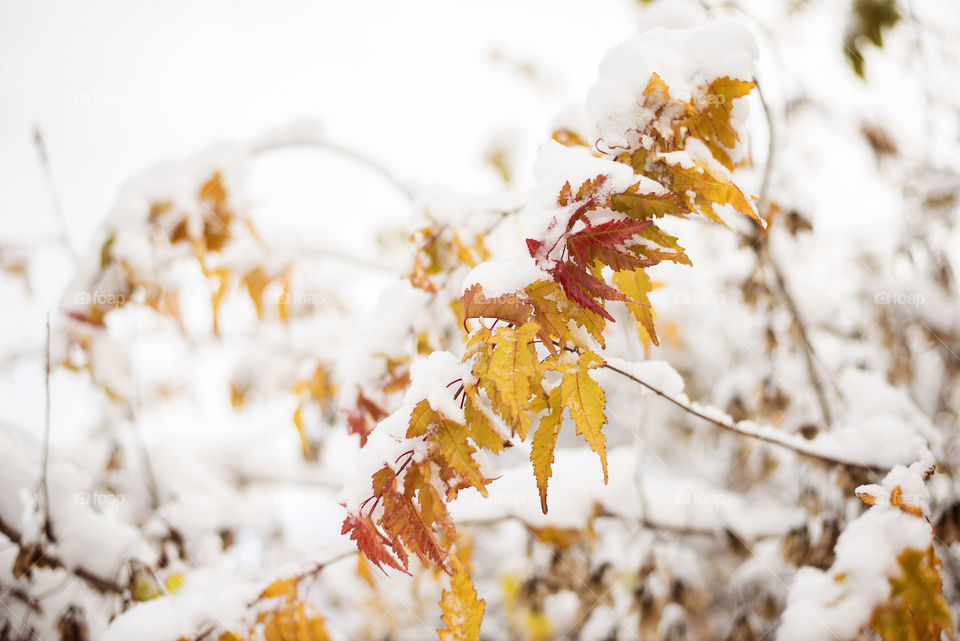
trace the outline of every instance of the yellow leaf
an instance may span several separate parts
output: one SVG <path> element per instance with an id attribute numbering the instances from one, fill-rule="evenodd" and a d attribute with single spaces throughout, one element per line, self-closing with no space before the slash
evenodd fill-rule
<path id="1" fill-rule="evenodd" d="M 605 404 L 605 395 L 603 390 L 589 375 L 589 370 L 604 365 L 604 360 L 590 352 L 583 352 L 576 364 L 571 366 L 563 375 L 560 386 L 564 405 L 568 408 L 570 415 L 577 427 L 577 433 L 582 435 L 593 450 L 599 454 L 603 470 L 605 484 L 608 479 L 605 446 L 605 437 L 601 430 L 606 421 L 604 412 Z"/>
<path id="2" fill-rule="evenodd" d="M 525 291 L 534 306 L 534 318 L 541 327 L 540 337 L 545 346 L 550 348 L 551 338 L 560 343 L 561 347 L 569 343 L 578 344 L 569 327 L 570 321 L 582 327 L 603 347 L 605 343 L 603 333 L 606 321 L 603 317 L 571 301 L 565 294 L 559 284 L 551 280 L 541 280 L 526 286 Z"/>
<path id="3" fill-rule="evenodd" d="M 705 163 L 696 161 L 692 167 L 685 167 L 660 161 L 659 165 L 665 172 L 670 182 L 670 187 L 673 192 L 687 194 L 688 206 L 714 221 L 726 225 L 714 209 L 714 205 L 729 205 L 742 214 L 754 220 L 763 228 L 764 224 L 751 204 L 740 190 L 728 177 L 717 175 Z M 690 193 L 695 194 L 691 199 Z"/>
<path id="4" fill-rule="evenodd" d="M 627 301 L 626 305 L 637 326 L 639 338 L 646 346 L 651 341 L 656 345 L 660 345 L 654 326 L 654 311 L 648 298 L 648 293 L 661 285 L 652 281 L 642 268 L 631 271 L 620 271 L 613 274 L 614 285 L 624 294 L 635 302 Z"/>
<path id="5" fill-rule="evenodd" d="M 182 588 L 184 581 L 183 574 L 177 573 L 167 577 L 164 582 L 167 593 L 175 593 Z"/>
<path id="6" fill-rule="evenodd" d="M 297 583 L 295 578 L 289 578 L 285 579 L 279 579 L 270 584 L 260 595 L 260 598 L 273 598 L 281 596 L 289 596 L 295 594 L 297 589 Z"/>
<path id="7" fill-rule="evenodd" d="M 303 456 L 306 458 L 310 458 L 311 450 L 309 442 L 306 437 L 302 414 L 303 408 L 303 401 L 297 407 L 293 415 L 293 422 L 298 432 L 300 440 Z"/>
<path id="8" fill-rule="evenodd" d="M 476 641 L 479 637 L 480 626 L 485 608 L 485 601 L 478 596 L 466 569 L 453 557 L 450 561 L 454 567 L 454 572 L 451 578 L 451 590 L 443 592 L 441 601 L 442 615 L 442 620 L 447 627 L 437 629 L 440 641 Z"/>
<path id="9" fill-rule="evenodd" d="M 554 451 L 562 421 L 563 412 L 562 397 L 560 388 L 555 388 L 551 393 L 548 403 L 550 411 L 542 417 L 533 438 L 530 456 L 539 489 L 542 513 L 547 514 L 547 484 L 552 472 L 551 466 L 554 460 Z"/>
<path id="10" fill-rule="evenodd" d="M 729 170 L 733 170 L 733 163 L 728 153 L 735 145 L 739 137 L 730 122 L 734 100 L 746 96 L 755 86 L 755 82 L 734 79 L 726 76 L 714 80 L 708 85 L 700 89 L 700 93 L 688 106 L 688 116 L 682 123 L 693 136 L 703 141 L 715 159 Z"/>
<path id="11" fill-rule="evenodd" d="M 884 641 L 939 641 L 944 633 L 949 639 L 955 639 L 951 613 L 942 593 L 942 582 L 939 570 L 941 565 L 932 545 L 925 550 L 907 549 L 897 558 L 901 573 L 898 577 L 890 579 L 891 596 L 888 602 L 874 611 L 870 624 Z"/>
<path id="12" fill-rule="evenodd" d="M 468 431 L 465 426 L 448 419 L 431 408 L 427 400 L 421 400 L 412 411 L 406 438 L 425 436 L 430 429 L 431 437 L 428 441 L 431 455 L 435 461 L 444 463 L 467 483 L 477 489 L 484 497 L 488 495 L 483 477 L 480 473 L 478 462 L 472 457 L 477 450 L 467 441 Z"/>
<path id="13" fill-rule="evenodd" d="M 154 579 L 147 573 L 143 571 L 138 571 L 135 578 L 132 597 L 137 601 L 147 601 L 161 596 L 162 592 Z"/>
<path id="14" fill-rule="evenodd" d="M 495 411 L 524 440 L 532 422 L 528 408 L 531 395 L 541 392 L 542 373 L 533 342 L 540 328 L 538 324 L 531 321 L 518 328 L 504 327 L 491 331 L 484 328 L 476 332 L 468 345 L 467 358 L 474 358 L 473 372 L 487 392 Z"/>
<path id="15" fill-rule="evenodd" d="M 258 319 L 263 319 L 264 306 L 263 295 L 266 288 L 271 281 L 262 268 L 257 267 L 245 274 L 240 283 L 246 287 L 249 295 L 255 307 Z"/>
<path id="16" fill-rule="evenodd" d="M 479 391 L 475 386 L 465 386 L 464 392 L 465 396 L 464 410 L 466 423 L 471 433 L 471 437 L 478 446 L 498 453 L 504 449 L 504 440 L 494 426 L 493 421 L 480 406 Z"/>

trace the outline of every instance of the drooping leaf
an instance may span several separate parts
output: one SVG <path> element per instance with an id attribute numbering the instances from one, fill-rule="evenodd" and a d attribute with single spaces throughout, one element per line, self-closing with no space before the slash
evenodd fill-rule
<path id="1" fill-rule="evenodd" d="M 466 569 L 459 561 L 455 561 L 450 589 L 443 592 L 441 600 L 442 620 L 446 627 L 437 629 L 440 641 L 475 641 L 479 639 L 480 627 L 485 607 L 484 599 L 479 599 L 475 588 Z"/>
<path id="2" fill-rule="evenodd" d="M 617 288 L 633 300 L 626 303 L 628 309 L 637 324 L 639 336 L 642 342 L 652 341 L 655 345 L 659 345 L 659 341 L 654 324 L 654 312 L 648 297 L 649 292 L 656 288 L 658 284 L 652 281 L 642 268 L 630 271 L 622 271 L 614 273 L 613 281 Z"/>
<path id="3" fill-rule="evenodd" d="M 361 517 L 350 513 L 345 519 L 340 534 L 349 534 L 351 539 L 356 543 L 358 548 L 370 562 L 377 566 L 380 570 L 386 573 L 386 567 L 390 567 L 403 572 L 407 572 L 406 564 L 397 559 L 385 543 L 385 537 L 377 530 L 375 525 L 369 517 Z"/>
<path id="4" fill-rule="evenodd" d="M 547 487 L 548 481 L 552 474 L 552 466 L 554 459 L 554 451 L 562 422 L 563 410 L 561 388 L 555 388 L 550 394 L 547 413 L 542 417 L 534 434 L 530 456 L 540 495 L 542 513 L 547 514 Z"/>
<path id="5" fill-rule="evenodd" d="M 566 243 L 567 249 L 573 261 L 585 269 L 589 268 L 598 262 L 608 266 L 616 271 L 653 266 L 656 262 L 644 259 L 618 247 L 639 234 L 652 224 L 649 220 L 635 220 L 627 219 L 610 221 L 595 226 L 591 226 L 567 237 Z"/>
<path id="6" fill-rule="evenodd" d="M 489 334 L 490 351 L 488 360 L 483 357 L 476 360 L 474 373 L 487 391 L 494 408 L 504 421 L 524 440 L 531 422 L 527 406 L 532 395 L 539 392 L 542 375 L 534 344 L 534 340 L 539 330 L 539 325 L 531 321 L 517 328 L 507 327 L 497 329 Z"/>
<path id="7" fill-rule="evenodd" d="M 552 273 L 555 279 L 561 286 L 564 292 L 572 301 L 612 322 L 615 320 L 595 299 L 606 300 L 627 300 L 623 294 L 600 279 L 587 273 L 582 268 L 569 261 L 559 263 Z"/>
<path id="8" fill-rule="evenodd" d="M 417 510 L 411 498 L 396 489 L 396 475 L 390 467 L 385 467 L 374 475 L 373 483 L 374 495 L 382 500 L 383 512 L 380 523 L 384 530 L 401 541 L 406 548 L 415 554 L 425 564 L 435 564 L 446 569 L 447 552 L 429 523 L 425 522 L 423 515 Z"/>
<path id="9" fill-rule="evenodd" d="M 564 372 L 560 386 L 564 405 L 568 410 L 577 428 L 577 433 L 582 435 L 591 447 L 600 457 L 604 475 L 604 482 L 608 480 L 605 446 L 605 437 L 601 430 L 606 421 L 605 412 L 605 393 L 598 383 L 590 377 L 589 370 L 604 365 L 604 360 L 590 352 L 583 352 L 577 361 Z"/>

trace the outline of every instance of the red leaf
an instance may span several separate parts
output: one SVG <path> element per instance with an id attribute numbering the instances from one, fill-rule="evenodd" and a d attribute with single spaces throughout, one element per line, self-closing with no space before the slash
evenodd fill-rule
<path id="1" fill-rule="evenodd" d="M 629 300 L 626 296 L 601 280 L 590 275 L 571 262 L 567 261 L 554 268 L 551 273 L 569 298 L 581 306 L 594 312 L 613 322 L 613 317 L 598 303 L 592 299 L 597 298 L 609 300 Z"/>
<path id="2" fill-rule="evenodd" d="M 566 246 L 574 262 L 586 270 L 597 260 L 617 271 L 628 270 L 650 266 L 656 262 L 641 258 L 634 254 L 616 249 L 616 245 L 620 245 L 650 227 L 651 221 L 625 219 L 611 221 L 590 227 L 566 238 Z"/>
<path id="3" fill-rule="evenodd" d="M 375 565 L 386 574 L 385 565 L 409 574 L 406 565 L 406 555 L 400 547 L 402 555 L 402 564 L 391 552 L 384 542 L 387 538 L 379 532 L 370 518 L 349 514 L 343 522 L 341 534 L 350 533 L 350 539 L 356 542 L 358 549 Z M 395 551 L 400 542 L 395 542 L 391 546 Z"/>

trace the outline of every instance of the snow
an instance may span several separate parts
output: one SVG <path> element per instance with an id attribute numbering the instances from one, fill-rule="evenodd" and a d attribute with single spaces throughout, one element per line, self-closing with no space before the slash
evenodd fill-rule
<path id="1" fill-rule="evenodd" d="M 653 28 L 635 35 L 611 49 L 600 65 L 599 78 L 587 95 L 587 110 L 596 127 L 597 133 L 608 147 L 629 147 L 628 131 L 632 129 L 643 131 L 652 124 L 653 113 L 638 107 L 644 103 L 643 93 L 654 72 L 668 85 L 671 97 L 683 101 L 689 101 L 698 88 L 717 78 L 726 77 L 748 80 L 754 77 L 754 64 L 758 54 L 757 44 L 749 31 L 738 23 L 727 20 L 714 20 L 703 25 L 682 29 Z"/>
<path id="2" fill-rule="evenodd" d="M 465 491 L 449 506 L 452 517 L 466 526 L 475 521 L 515 518 L 529 526 L 580 529 L 593 518 L 596 509 L 631 522 L 644 521 L 655 527 L 679 531 L 690 530 L 719 534 L 728 528 L 746 541 L 782 534 L 803 521 L 801 510 L 768 501 L 747 501 L 735 493 L 719 489 L 703 479 L 667 474 L 638 466 L 639 459 L 634 447 L 615 447 L 607 451 L 609 482 L 604 485 L 598 456 L 588 449 L 557 448 L 548 489 L 548 514 L 541 512 L 536 484 L 529 463 L 502 469 L 499 477 L 488 486 L 488 498 L 481 498 L 477 492 Z"/>
<path id="3" fill-rule="evenodd" d="M 191 573 L 176 593 L 134 605 L 115 619 L 101 641 L 124 641 L 134 638 L 146 641 L 164 641 L 171 639 L 192 637 L 198 630 L 213 626 L 215 629 L 225 623 L 243 620 L 248 605 L 259 593 L 248 581 L 229 580 L 217 567 Z"/>
<path id="4" fill-rule="evenodd" d="M 475 285 L 480 284 L 485 298 L 494 298 L 521 291 L 528 285 L 539 280 L 550 280 L 550 276 L 545 272 L 532 260 L 515 263 L 510 263 L 499 261 L 487 261 L 478 265 L 469 272 L 463 282 L 462 292 L 465 292 Z"/>
<path id="5" fill-rule="evenodd" d="M 405 393 L 401 407 L 380 422 L 368 438 L 366 445 L 361 449 L 354 468 L 339 497 L 350 513 L 358 513 L 361 505 L 372 493 L 371 480 L 374 474 L 386 465 L 398 472 L 403 453 L 413 449 L 415 460 L 421 460 L 426 454 L 426 446 L 422 438 L 407 439 L 406 435 L 414 407 L 423 400 L 427 400 L 431 408 L 452 420 L 461 423 L 465 420 L 459 401 L 453 398 L 456 386 L 451 383 L 470 376 L 469 369 L 449 352 L 434 352 L 426 358 L 413 363 L 410 372 L 411 384 Z"/>
<path id="6" fill-rule="evenodd" d="M 777 634 L 778 641 L 813 641 L 825 638 L 853 638 L 869 621 L 875 608 L 886 601 L 890 594 L 889 579 L 899 575 L 897 557 L 906 549 L 925 550 L 932 544 L 932 527 L 925 518 L 912 515 L 886 502 L 881 501 L 846 526 L 835 547 L 836 560 L 828 571 L 802 567 L 794 579 Z M 897 466 L 882 480 L 879 489 L 888 497 L 895 487 L 901 487 L 912 500 L 907 504 L 926 505 L 927 493 L 922 479 L 927 467 L 917 462 L 908 468 Z"/>
<path id="7" fill-rule="evenodd" d="M 195 638 L 216 616 L 233 629 L 250 613 L 245 604 L 268 582 L 352 547 L 339 532 L 345 509 L 370 496 L 370 474 L 410 449 L 422 457 L 424 443 L 404 439 L 411 404 L 425 398 L 459 418 L 448 383 L 464 375 L 461 332 L 447 304 L 473 282 L 497 296 L 537 279 L 557 256 L 529 259 L 523 239 L 553 237 L 571 212 L 555 204 L 559 187 L 602 174 L 619 188 L 641 179 L 586 150 L 544 145 L 535 172 L 529 171 L 553 114 L 582 97 L 609 42 L 643 29 L 606 57 L 586 108 L 576 103 L 555 120 L 600 149 L 640 142 L 623 133 L 651 117 L 636 103 L 654 69 L 680 98 L 717 72 L 753 78 L 751 37 L 695 0 L 581 6 L 567 1 L 524 4 L 415 2 L 416 7 L 343 5 L 282 12 L 240 5 L 228 15 L 200 5 L 132 9 L 116 5 L 107 34 L 95 15 L 66 5 L 58 22 L 26 2 L 15 13 L 50 37 L 1 24 L 9 60 L 30 59 L 32 66 L 0 65 L 11 89 L 2 137 L 9 210 L 0 255 L 0 293 L 6 303 L 0 434 L 0 517 L 31 541 L 40 537 L 36 495 L 43 423 L 43 320 L 50 309 L 79 310 L 85 300 L 123 295 L 127 273 L 179 294 L 186 332 L 143 307 L 109 314 L 105 330 L 72 325 L 67 337 L 54 313 L 54 361 L 67 352 L 81 371 L 53 370 L 50 489 L 59 560 L 123 582 L 131 558 L 153 567 L 171 527 L 184 537 L 185 560 L 165 546 L 187 583 L 181 591 L 124 611 L 62 569 L 38 569 L 15 585 L 43 598 L 44 612 L 28 619 L 43 638 L 56 634 L 56 617 L 73 603 L 87 612 L 90 638 Z M 591 571 L 611 561 L 619 581 L 585 626 L 583 637 L 636 636 L 635 587 L 666 601 L 675 577 L 710 598 L 703 635 L 723 639 L 731 615 L 783 601 L 793 583 L 781 635 L 788 639 L 845 635 L 885 599 L 892 560 L 903 545 L 929 545 L 929 523 L 890 506 L 891 487 L 932 518 L 955 501 L 957 393 L 953 338 L 960 316 L 956 287 L 936 277 L 959 273 L 957 207 L 949 202 L 960 164 L 955 83 L 957 13 L 943 0 L 923 3 L 869 55 L 867 82 L 856 79 L 841 58 L 846 3 L 807 3 L 788 14 L 785 4 L 746 0 L 737 15 L 760 39 L 758 74 L 777 134 L 768 197 L 783 208 L 767 239 L 808 330 L 834 421 L 824 424 L 791 316 L 780 301 L 747 305 L 742 287 L 758 263 L 750 248 L 721 227 L 665 218 L 663 229 L 679 237 L 695 266 L 658 265 L 649 274 L 664 286 L 651 294 L 662 345 L 644 349 L 622 305 L 611 303 L 605 360 L 748 436 L 738 439 L 606 369 L 592 373 L 606 390 L 610 484 L 603 485 L 599 461 L 565 421 L 549 491 L 550 514 L 541 515 L 527 447 L 518 443 L 490 461 L 490 499 L 465 489 L 451 508 L 461 531 L 472 533 L 474 578 L 488 608 L 483 630 L 493 639 L 517 636 L 502 603 L 504 581 L 541 583 L 558 557 Z M 242 290 L 223 300 L 221 336 L 211 336 L 209 287 L 188 246 L 158 248 L 171 216 L 150 233 L 143 226 L 150 201 L 170 199 L 199 231 L 198 187 L 215 170 L 223 170 L 235 212 L 254 219 L 266 247 L 248 238 L 210 261 L 235 268 L 296 266 L 290 285 L 298 314 L 288 325 L 260 321 Z M 339 638 L 389 637 L 404 641 L 432 636 L 441 585 L 431 577 L 375 576 L 373 589 L 359 577 L 353 560 L 328 567 L 305 592 Z M 442 291 L 431 297 L 404 278 L 412 258 L 405 238 L 425 225 L 483 237 L 494 258 L 469 274 L 466 265 L 436 278 Z M 766 167 L 768 126 L 755 94 L 732 105 L 743 157 L 755 163 L 732 172 L 745 193 L 757 193 Z M 833 569 L 799 571 L 780 556 L 781 535 L 801 524 L 816 536 L 831 517 L 844 528 Z M 868 510 L 834 482 L 839 477 L 785 448 L 757 444 L 752 434 L 813 454 L 894 470 L 857 490 L 877 503 Z M 302 398 L 292 390 L 321 361 L 333 375 L 338 398 L 322 408 L 308 398 L 306 430 L 319 460 L 304 460 L 291 417 Z M 35 123 L 42 124 L 70 238 L 83 250 L 79 269 L 50 237 L 58 231 L 30 137 Z M 343 422 L 360 388 L 390 413 L 362 448 Z M 521 525 L 579 528 L 594 518 L 593 543 L 558 552 Z M 492 142 L 507 149 L 516 171 L 507 187 L 481 160 Z M 414 390 L 381 394 L 389 358 L 402 371 L 413 361 Z M 554 623 L 569 622 L 579 603 L 568 589 L 545 600 Z M 865 122 L 883 128 L 899 150 L 878 158 L 860 131 Z M 382 163 L 414 192 L 414 203 L 354 156 L 352 150 Z M 0 585 L 11 587 L 16 545 L 0 548 Z M 669 160 L 685 165 L 710 159 L 694 141 Z M 116 194 L 131 169 L 162 158 L 182 158 L 150 170 Z M 112 234 L 115 263 L 94 280 L 103 242 Z M 814 230 L 788 234 L 784 222 L 793 209 L 812 223 Z M 663 614 L 664 627 L 697 618 L 674 603 Z M 419 335 L 449 353 L 428 360 L 415 353 Z M 727 529 L 749 544 L 751 557 L 739 559 L 726 544 Z M 635 585 L 636 570 L 648 556 L 664 568 Z M 250 152 L 305 141 L 328 146 L 259 154 Z M 232 383 L 250 391 L 242 407 L 230 407 Z M 767 409 L 767 391 L 785 394 L 786 409 Z M 141 42 L 178 42 L 160 58 Z M 147 460 L 155 478 L 161 507 L 152 509 Z M 274 47 L 243 47 L 249 29 Z M 26 256 L 26 278 L 5 268 Z M 945 597 L 955 606 L 957 593 L 945 572 Z M 939 469 L 924 489 L 923 474 L 935 458 Z M 216 139 L 240 141 L 188 155 Z M 79 46 L 96 32 L 103 47 Z M 224 551 L 221 529 L 236 541 Z M 10 617 L 26 611 L 13 598 Z"/>
<path id="8" fill-rule="evenodd" d="M 524 238 L 540 241 L 544 246 L 535 258 L 538 265 L 547 270 L 551 268 L 558 258 L 561 248 L 556 247 L 558 239 L 567 231 L 567 224 L 579 205 L 572 203 L 563 208 L 558 205 L 557 198 L 565 184 L 569 182 L 574 194 L 584 182 L 604 175 L 608 178 L 599 193 L 603 194 L 622 192 L 632 185 L 639 183 L 642 192 L 662 193 L 663 187 L 650 179 L 636 175 L 628 165 L 597 157 L 582 147 L 566 147 L 550 140 L 541 149 L 534 168 L 536 187 L 521 215 L 521 227 Z"/>

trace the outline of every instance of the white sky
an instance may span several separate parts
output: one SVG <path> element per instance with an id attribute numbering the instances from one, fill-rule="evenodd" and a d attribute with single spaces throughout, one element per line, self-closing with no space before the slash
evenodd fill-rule
<path id="1" fill-rule="evenodd" d="M 628 0 L 603 0 L 586 3 L 569 0 L 431 0 L 340 2 L 220 2 L 100 0 L 68 1 L 0 0 L 0 238 L 22 239 L 53 233 L 54 220 L 32 139 L 33 126 L 42 127 L 72 240 L 85 249 L 124 180 L 157 162 L 189 155 L 218 140 L 247 141 L 263 129 L 301 118 L 319 119 L 333 138 L 376 156 L 402 176 L 417 183 L 438 183 L 470 191 L 482 191 L 497 184 L 480 162 L 491 131 L 522 131 L 530 148 L 542 139 L 558 109 L 582 97 L 606 48 L 635 30 L 634 5 Z M 547 79 L 539 86 L 526 81 L 504 64 L 490 62 L 495 49 L 520 63 L 534 62 Z M 323 184 L 313 168 L 302 176 L 314 191 Z"/>

